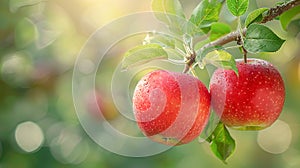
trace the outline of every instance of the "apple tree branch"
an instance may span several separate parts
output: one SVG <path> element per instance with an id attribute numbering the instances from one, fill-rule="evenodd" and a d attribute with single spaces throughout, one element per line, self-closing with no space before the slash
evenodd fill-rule
<path id="1" fill-rule="evenodd" d="M 269 9 L 266 14 L 259 23 L 265 23 L 270 21 L 279 16 L 286 11 L 287 11 L 299 5 L 300 5 L 300 0 L 292 0 L 288 2 L 281 5 L 279 5 Z M 217 46 L 221 46 L 230 42 L 235 41 L 236 41 L 241 38 L 240 36 L 240 32 L 238 31 L 234 31 L 216 40 L 209 43 L 208 43 L 199 49 L 199 53 L 203 52 L 205 49 Z M 183 73 L 187 73 L 192 66 L 195 62 L 195 60 L 196 54 L 192 54 L 187 62 L 183 71 Z M 242 34 L 245 35 L 247 30 L 247 28 L 243 28 L 245 29 L 242 29 Z"/>

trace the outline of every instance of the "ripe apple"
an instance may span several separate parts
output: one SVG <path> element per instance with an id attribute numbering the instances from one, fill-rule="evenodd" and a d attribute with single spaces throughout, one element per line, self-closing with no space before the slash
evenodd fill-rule
<path id="1" fill-rule="evenodd" d="M 258 59 L 248 59 L 247 63 L 244 63 L 243 60 L 237 60 L 238 76 L 236 74 L 233 70 L 226 70 L 219 68 L 213 74 L 210 83 L 210 89 L 212 106 L 216 113 L 220 116 L 223 123 L 230 127 L 243 130 L 258 130 L 263 129 L 271 125 L 279 116 L 283 107 L 285 99 L 285 90 L 284 83 L 280 74 L 273 66 L 273 65 L 266 61 Z"/>
<path id="2" fill-rule="evenodd" d="M 142 132 L 153 141 L 172 146 L 175 145 L 185 144 L 196 138 L 202 131 L 208 121 L 210 109 L 210 95 L 206 87 L 200 80 L 189 75 L 185 74 L 160 70 L 156 70 L 147 74 L 138 82 L 133 95 L 133 109 L 136 120 Z"/>

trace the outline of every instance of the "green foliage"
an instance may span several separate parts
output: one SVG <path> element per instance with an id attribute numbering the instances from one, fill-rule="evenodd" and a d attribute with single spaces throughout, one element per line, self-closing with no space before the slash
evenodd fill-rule
<path id="1" fill-rule="evenodd" d="M 264 12 L 268 10 L 268 8 L 261 8 L 257 9 L 248 14 L 248 15 L 245 21 L 245 26 L 247 27 L 251 24 L 256 22 L 260 22 L 262 20 L 263 16 L 262 16 Z"/>
<path id="2" fill-rule="evenodd" d="M 257 24 L 252 24 L 248 27 L 245 39 L 245 43 L 244 46 L 247 51 L 252 53 L 265 52 L 274 52 L 280 49 L 285 40 L 283 40 L 276 35 L 272 30 L 267 27 L 263 25 Z"/>
<path id="3" fill-rule="evenodd" d="M 159 12 L 167 14 L 171 14 L 176 15 L 176 16 L 185 18 L 185 16 L 183 12 L 182 6 L 178 0 L 153 0 L 152 3 L 152 10 L 155 12 Z M 169 23 L 169 20 L 167 20 L 167 16 L 164 18 L 158 18 L 162 21 Z"/>
<path id="4" fill-rule="evenodd" d="M 143 44 L 149 44 L 153 43 L 158 44 L 163 47 L 175 48 L 175 43 L 176 39 L 171 37 L 171 36 L 165 34 L 157 33 L 148 33 L 143 42 Z"/>
<path id="5" fill-rule="evenodd" d="M 197 50 L 198 50 L 206 44 L 210 42 L 212 40 L 208 39 L 207 39 L 200 41 L 195 44 L 194 49 Z"/>
<path id="6" fill-rule="evenodd" d="M 184 51 L 183 45 L 183 41 L 181 41 L 181 40 L 166 34 L 158 33 L 148 33 L 144 39 L 143 44 L 157 44 L 164 48 L 178 49 Z"/>
<path id="7" fill-rule="evenodd" d="M 208 53 L 203 59 L 203 63 L 206 64 L 208 63 L 220 68 L 226 69 L 230 69 L 234 70 L 235 73 L 238 74 L 238 69 L 237 69 L 235 60 L 233 56 L 229 53 L 223 50 L 215 50 L 213 51 Z"/>
<path id="8" fill-rule="evenodd" d="M 182 6 L 178 0 L 153 0 L 152 3 L 152 10 L 157 13 L 155 13 L 156 18 L 161 21 L 167 24 L 172 32 L 174 32 L 178 34 L 182 34 L 183 30 L 183 29 L 182 25 L 185 24 L 185 16 L 183 12 Z"/>
<path id="9" fill-rule="evenodd" d="M 212 42 L 213 41 L 231 32 L 231 29 L 229 25 L 224 23 L 217 22 L 213 22 L 215 23 L 212 23 L 211 28 L 211 32 L 209 38 Z"/>
<path id="10" fill-rule="evenodd" d="M 184 56 L 178 52 L 178 50 L 170 48 L 165 48 L 164 50 L 166 51 L 168 56 L 168 60 L 173 61 L 178 60 L 182 62 L 184 61 L 182 61 L 184 58 Z"/>
<path id="11" fill-rule="evenodd" d="M 168 54 L 166 52 L 160 45 L 156 44 L 145 44 L 147 45 L 143 45 L 137 46 L 130 50 L 125 53 L 124 58 L 122 62 L 122 69 L 126 69 L 132 66 L 140 65 L 155 59 L 166 59 L 168 58 Z"/>
<path id="12" fill-rule="evenodd" d="M 242 15 L 247 11 L 249 3 L 249 0 L 227 0 L 226 3 L 227 1 L 227 6 L 230 12 L 235 16 L 240 16 Z"/>
<path id="13" fill-rule="evenodd" d="M 300 6 L 298 6 L 290 10 L 285 12 L 279 17 L 281 25 L 282 25 L 282 28 L 286 30 L 289 24 L 292 20 L 299 19 L 300 17 Z"/>
<path id="14" fill-rule="evenodd" d="M 220 122 L 217 126 L 212 134 L 207 140 L 210 144 L 211 149 L 214 154 L 221 160 L 225 163 L 227 163 L 226 160 L 231 156 L 235 149 L 235 142 L 233 138 L 231 136 L 229 132 L 223 123 Z"/>
<path id="15" fill-rule="evenodd" d="M 190 21 L 198 27 L 202 29 L 203 31 L 207 33 L 210 29 L 211 25 L 213 22 L 217 22 L 219 19 L 219 15 L 221 10 L 222 4 L 223 1 L 217 0 L 210 0 L 212 1 L 206 0 L 204 0 L 199 3 L 199 4 L 194 10 L 191 16 Z"/>

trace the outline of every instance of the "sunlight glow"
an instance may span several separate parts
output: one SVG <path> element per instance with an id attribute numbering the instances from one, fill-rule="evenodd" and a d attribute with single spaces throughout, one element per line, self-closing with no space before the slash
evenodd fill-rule
<path id="1" fill-rule="evenodd" d="M 43 133 L 41 129 L 37 124 L 30 121 L 26 121 L 28 122 L 24 122 L 18 125 L 15 131 L 15 138 L 17 143 L 20 148 L 26 152 L 31 152 L 35 151 L 40 148 L 43 143 L 44 139 L 44 137 Z"/>

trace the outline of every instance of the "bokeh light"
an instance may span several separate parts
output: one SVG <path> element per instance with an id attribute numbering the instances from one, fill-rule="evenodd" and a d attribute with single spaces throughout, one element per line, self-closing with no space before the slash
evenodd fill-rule
<path id="1" fill-rule="evenodd" d="M 32 65 L 32 61 L 29 55 L 23 52 L 17 52 L 11 55 L 8 55 L 2 59 L 1 64 L 2 64 L 1 69 L 1 71 L 2 79 L 9 84 L 13 86 L 17 86 L 26 87 L 28 84 L 30 80 L 30 73 L 31 75 L 33 69 Z"/>
<path id="2" fill-rule="evenodd" d="M 90 60 L 84 60 L 79 66 L 79 70 L 80 72 L 85 74 L 89 74 L 93 71 L 94 71 L 96 67 L 95 63 L 94 63 Z"/>
<path id="3" fill-rule="evenodd" d="M 44 141 L 44 137 L 43 132 L 39 126 L 36 123 L 29 121 L 21 123 L 16 127 L 15 134 L 15 139 L 19 147 L 26 152 L 31 152 L 35 151 L 40 148 Z"/>
<path id="4" fill-rule="evenodd" d="M 58 132 L 57 136 L 52 139 L 50 143 L 50 150 L 54 158 L 62 163 L 69 164 L 78 164 L 85 160 L 89 152 L 89 147 L 87 143 L 78 132 L 76 129 L 72 128 L 63 128 Z"/>
<path id="5" fill-rule="evenodd" d="M 279 120 L 277 120 L 272 126 L 266 129 L 259 132 L 257 138 L 258 145 L 264 150 L 267 152 L 274 154 L 279 154 L 285 152 L 289 147 L 291 143 L 292 137 L 292 132 L 288 124 L 283 121 Z"/>

